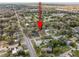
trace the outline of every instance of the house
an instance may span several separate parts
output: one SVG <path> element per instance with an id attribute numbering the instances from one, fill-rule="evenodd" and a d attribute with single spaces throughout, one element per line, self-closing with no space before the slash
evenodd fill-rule
<path id="1" fill-rule="evenodd" d="M 67 43 L 66 44 L 69 46 L 69 45 L 73 42 L 69 40 L 65 42 Z"/>
<path id="2" fill-rule="evenodd" d="M 48 47 L 46 48 L 41 48 L 41 51 L 50 52 L 52 51 L 52 48 Z"/>
<path id="3" fill-rule="evenodd" d="M 0 41 L 0 51 L 7 51 L 8 49 L 7 50 L 8 45 L 6 41 Z"/>

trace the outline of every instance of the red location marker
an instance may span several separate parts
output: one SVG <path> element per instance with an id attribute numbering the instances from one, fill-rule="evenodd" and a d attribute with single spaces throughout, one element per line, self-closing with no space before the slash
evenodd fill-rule
<path id="1" fill-rule="evenodd" d="M 38 19 L 40 20 L 37 21 L 37 25 L 40 31 L 41 30 L 42 30 L 43 23 L 42 18 L 42 9 L 41 2 L 39 2 L 38 11 Z"/>
<path id="2" fill-rule="evenodd" d="M 42 19 L 41 21 L 40 19 L 37 23 L 39 29 L 41 30 L 43 25 Z"/>

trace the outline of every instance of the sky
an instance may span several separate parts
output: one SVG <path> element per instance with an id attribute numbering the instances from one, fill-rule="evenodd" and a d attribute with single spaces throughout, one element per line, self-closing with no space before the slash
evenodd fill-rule
<path id="1" fill-rule="evenodd" d="M 12 3 L 10 2 L 14 3 L 19 2 L 19 3 L 24 2 L 28 3 L 29 2 L 52 2 L 50 3 L 55 2 L 79 2 L 79 0 L 0 0 L 0 3 Z"/>

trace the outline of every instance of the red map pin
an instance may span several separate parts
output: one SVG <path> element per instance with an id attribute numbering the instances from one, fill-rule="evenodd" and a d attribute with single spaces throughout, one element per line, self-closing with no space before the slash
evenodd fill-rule
<path id="1" fill-rule="evenodd" d="M 41 21 L 40 19 L 37 23 L 39 29 L 41 30 L 43 25 L 42 19 Z"/>
<path id="2" fill-rule="evenodd" d="M 42 9 L 41 2 L 39 2 L 38 11 L 38 16 L 39 20 L 37 21 L 37 25 L 40 31 L 41 30 L 42 30 L 43 23 L 42 18 Z"/>

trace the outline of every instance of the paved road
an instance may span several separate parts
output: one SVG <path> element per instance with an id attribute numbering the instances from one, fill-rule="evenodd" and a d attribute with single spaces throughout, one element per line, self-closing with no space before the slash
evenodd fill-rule
<path id="1" fill-rule="evenodd" d="M 19 19 L 20 21 L 20 18 L 16 12 L 17 11 L 13 8 L 16 16 L 17 18 L 18 25 L 21 32 L 23 36 L 26 47 L 29 49 L 29 53 L 31 57 L 36 57 L 37 56 L 34 48 L 30 38 L 29 37 L 25 37 L 27 36 L 23 33 L 23 29 L 20 24 L 20 23 Z"/>

